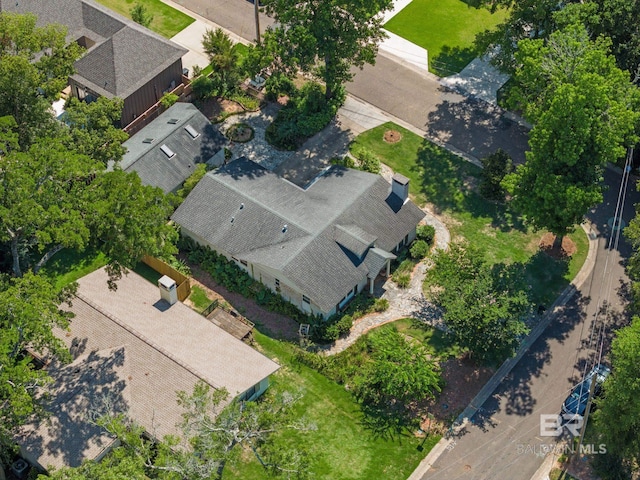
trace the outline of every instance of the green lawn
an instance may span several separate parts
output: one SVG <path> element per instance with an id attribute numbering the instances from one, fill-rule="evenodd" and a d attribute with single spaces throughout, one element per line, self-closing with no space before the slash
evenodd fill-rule
<path id="1" fill-rule="evenodd" d="M 196 285 L 191 287 L 191 291 L 189 299 L 193 304 L 194 309 L 200 313 L 202 313 L 213 301 L 208 297 L 206 292 L 200 287 Z"/>
<path id="2" fill-rule="evenodd" d="M 481 169 L 442 148 L 395 124 L 388 123 L 365 132 L 356 138 L 355 143 L 362 145 L 376 153 L 385 164 L 409 178 L 411 194 L 419 205 L 429 203 L 432 209 L 443 217 L 453 238 L 461 237 L 486 251 L 486 258 L 491 263 L 526 262 L 526 275 L 533 288 L 534 302 L 549 305 L 576 274 L 584 262 L 588 249 L 588 239 L 579 227 L 571 237 L 578 246 L 578 252 L 568 262 L 552 260 L 538 249 L 538 241 L 543 233 L 528 231 L 515 215 L 503 206 L 486 200 L 477 193 L 473 187 L 478 184 Z M 393 145 L 382 140 L 384 132 L 391 128 L 402 133 L 402 139 Z"/>
<path id="3" fill-rule="evenodd" d="M 136 3 L 141 3 L 154 17 L 149 27 L 153 31 L 167 38 L 171 38 L 195 21 L 195 19 L 173 8 L 159 0 L 98 0 L 98 2 L 128 18 L 131 18 L 130 11 Z"/>
<path id="4" fill-rule="evenodd" d="M 107 257 L 101 252 L 90 250 L 80 253 L 70 249 L 63 249 L 52 257 L 42 268 L 41 273 L 49 277 L 58 289 L 106 265 L 108 261 Z"/>
<path id="5" fill-rule="evenodd" d="M 486 9 L 473 7 L 460 0 L 413 0 L 411 3 L 384 25 L 386 29 L 426 49 L 428 53 L 429 68 L 431 72 L 441 76 L 447 76 L 461 71 L 479 53 L 474 50 L 473 45 L 476 34 L 488 29 L 492 29 L 506 18 L 507 13 L 503 8 L 492 14 Z"/>
<path id="6" fill-rule="evenodd" d="M 304 397 L 296 406 L 300 416 L 317 425 L 316 431 L 279 434 L 275 440 L 306 448 L 310 453 L 309 462 L 313 479 L 347 480 L 383 478 L 389 480 L 406 479 L 425 455 L 439 439 L 435 436 L 427 439 L 422 452 L 417 450 L 422 440 L 411 436 L 404 436 L 391 439 L 382 438 L 365 428 L 359 407 L 345 388 L 307 367 L 291 360 L 295 347 L 254 332 L 256 340 L 268 356 L 275 358 L 284 367 L 272 377 L 273 382 L 293 391 L 299 388 L 304 389 Z M 248 461 L 231 469 L 225 469 L 224 479 L 240 478 L 247 480 L 268 478 L 265 471 L 250 453 L 245 456 Z"/>

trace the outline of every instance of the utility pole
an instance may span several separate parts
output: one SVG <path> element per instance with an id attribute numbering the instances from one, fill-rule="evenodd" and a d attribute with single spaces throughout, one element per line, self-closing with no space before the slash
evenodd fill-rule
<path id="1" fill-rule="evenodd" d="M 261 37 L 259 19 L 259 1 L 261 0 L 253 0 L 254 6 L 254 12 L 256 31 L 256 43 L 257 45 L 261 45 Z"/>

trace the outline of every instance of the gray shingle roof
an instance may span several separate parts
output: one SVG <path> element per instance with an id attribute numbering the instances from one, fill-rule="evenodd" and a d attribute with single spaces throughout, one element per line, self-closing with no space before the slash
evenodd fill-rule
<path id="1" fill-rule="evenodd" d="M 127 150 L 120 164 L 121 168 L 126 171 L 136 171 L 144 184 L 161 187 L 166 193 L 174 191 L 191 175 L 197 163 L 207 162 L 222 148 L 226 141 L 222 135 L 196 107 L 189 103 L 177 103 L 129 139 L 123 145 Z M 176 154 L 170 159 L 161 150 L 163 144 Z M 198 136 L 194 139 L 186 129 L 189 125 Z"/>
<path id="2" fill-rule="evenodd" d="M 11 1 L 1 0 L 0 10 L 19 13 L 33 12 L 38 18 L 38 26 L 53 23 L 65 25 L 68 29 L 67 39 L 72 42 L 83 36 L 91 38 L 96 44 L 75 64 L 77 73 L 71 77 L 103 96 L 126 98 L 184 55 L 187 51 L 174 43 L 97 3 L 92 0 L 27 0 Z"/>
<path id="3" fill-rule="evenodd" d="M 375 267 L 377 262 L 364 262 L 362 257 L 371 245 L 388 252 L 394 248 L 415 226 L 425 215 L 413 202 L 402 203 L 391 191 L 391 186 L 382 177 L 364 172 L 334 166 L 305 191 L 246 159 L 239 159 L 206 175 L 172 216 L 173 220 L 217 248 L 231 254 L 237 258 L 276 269 L 293 282 L 324 311 L 330 311 L 344 295 L 369 274 L 369 267 Z M 389 205 L 400 203 L 396 210 Z"/>

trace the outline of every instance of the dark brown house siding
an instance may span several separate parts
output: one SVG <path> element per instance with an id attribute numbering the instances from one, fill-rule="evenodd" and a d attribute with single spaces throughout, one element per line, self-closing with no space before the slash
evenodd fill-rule
<path id="1" fill-rule="evenodd" d="M 172 90 L 182 82 L 182 60 L 179 59 L 170 66 L 136 91 L 124 99 L 124 105 L 121 122 L 123 126 L 127 125 L 132 122 L 135 118 L 143 113 L 160 100 L 165 92 Z"/>

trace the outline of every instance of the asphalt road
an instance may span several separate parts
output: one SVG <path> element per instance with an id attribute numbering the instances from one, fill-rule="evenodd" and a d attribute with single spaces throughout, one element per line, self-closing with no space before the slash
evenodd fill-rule
<path id="1" fill-rule="evenodd" d="M 540 466 L 548 449 L 556 445 L 556 437 L 540 436 L 540 414 L 557 414 L 571 387 L 579 381 L 586 364 L 591 365 L 597 350 L 592 340 L 594 325 L 596 332 L 606 318 L 608 328 L 623 326 L 627 320 L 623 312 L 627 292 L 623 261 L 630 253 L 629 247 L 622 239 L 618 249 L 608 250 L 608 238 L 611 230 L 607 222 L 614 215 L 621 176 L 608 170 L 604 178 L 609 188 L 605 195 L 605 201 L 589 215 L 598 238 L 598 248 L 595 267 L 591 275 L 579 290 L 473 418 L 472 422 L 438 459 L 422 479 L 456 479 L 490 480 L 505 478 L 512 480 L 529 480 Z M 627 187 L 627 198 L 623 217 L 627 223 L 634 216 L 633 205 L 640 200 L 633 181 Z M 610 304 L 607 316 L 601 308 L 605 301 Z M 605 344 L 605 352 L 610 341 L 610 333 Z"/>
<path id="2" fill-rule="evenodd" d="M 399 62 L 383 53 L 379 53 L 374 66 L 366 65 L 362 71 L 358 70 L 353 81 L 346 86 L 349 93 L 397 117 L 426 132 L 428 136 L 447 143 L 468 154 L 481 158 L 501 148 L 508 152 L 517 163 L 524 162 L 524 152 L 527 148 L 528 135 L 526 129 L 504 117 L 502 109 L 492 107 L 484 102 L 467 98 L 442 86 L 435 77 Z"/>

